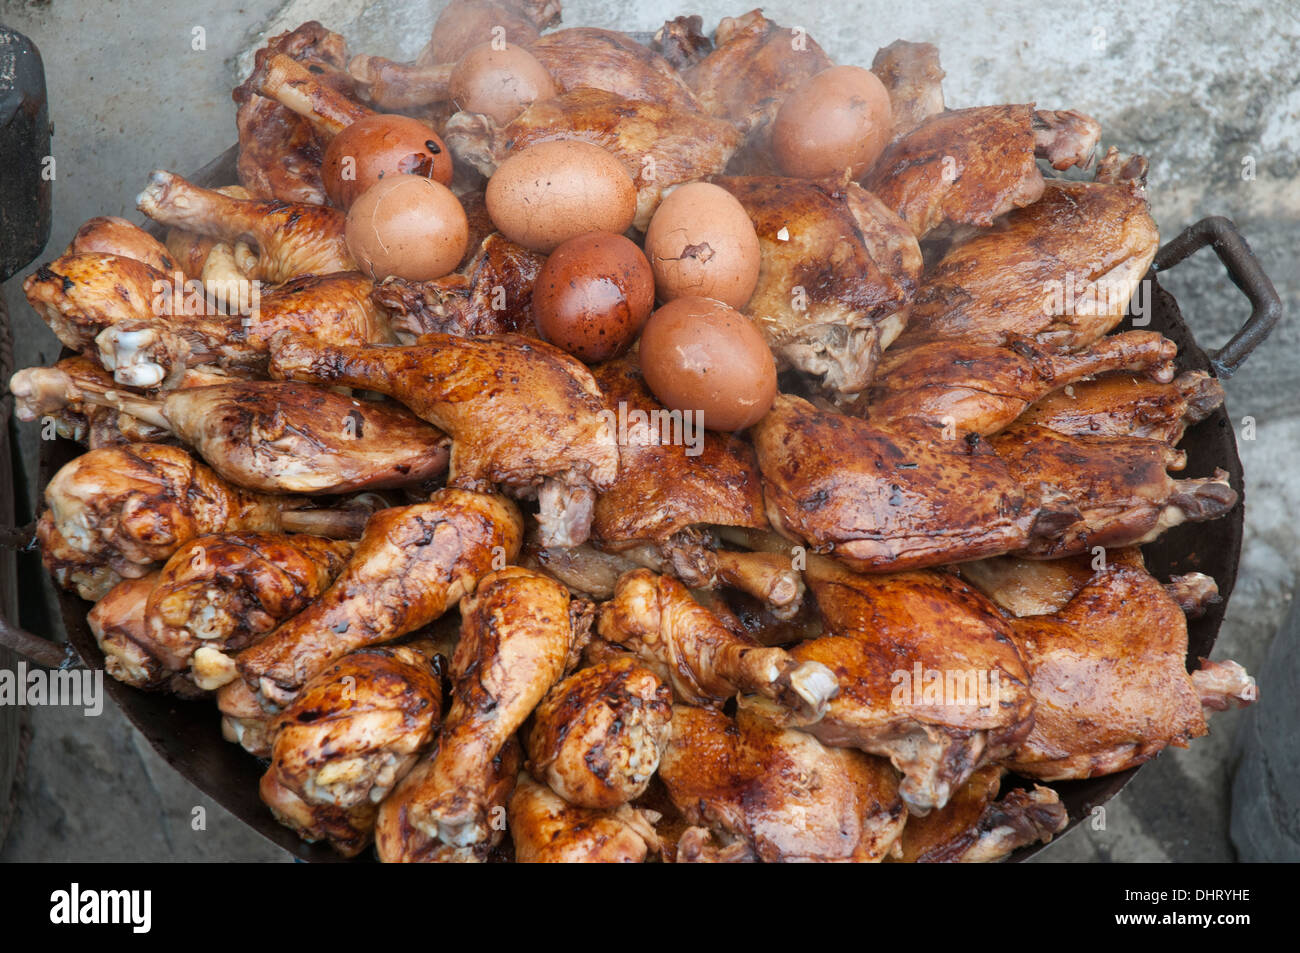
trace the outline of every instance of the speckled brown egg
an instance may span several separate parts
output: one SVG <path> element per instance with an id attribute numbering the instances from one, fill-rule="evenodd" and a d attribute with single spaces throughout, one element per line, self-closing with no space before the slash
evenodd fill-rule
<path id="1" fill-rule="evenodd" d="M 335 205 L 346 210 L 365 191 L 383 178 L 397 174 L 415 175 L 449 185 L 453 175 L 452 154 L 432 128 L 419 120 L 401 115 L 380 114 L 365 117 L 349 125 L 331 140 L 326 148 L 321 167 L 322 181 L 330 201 Z"/>
<path id="2" fill-rule="evenodd" d="M 559 91 L 550 74 L 535 57 L 522 46 L 511 44 L 499 49 L 489 42 L 475 47 L 467 52 L 452 70 L 449 86 L 452 101 L 459 110 L 487 115 L 499 124 L 507 124 L 534 101 L 553 98 Z"/>
<path id="3" fill-rule="evenodd" d="M 532 303 L 535 322 L 543 338 L 586 362 L 593 363 L 610 359 L 626 351 L 650 316 L 654 303 L 654 282 L 651 267 L 639 248 L 624 236 L 606 232 L 592 232 L 565 241 L 550 254 L 533 286 Z"/>
<path id="4" fill-rule="evenodd" d="M 778 164 L 787 175 L 809 178 L 837 175 L 848 169 L 852 178 L 859 178 L 873 164 L 891 138 L 893 125 L 892 110 L 887 89 L 871 71 L 855 66 L 836 66 L 823 71 L 805 81 L 785 99 L 772 125 L 772 149 Z"/>
<path id="5" fill-rule="evenodd" d="M 654 311 L 642 332 L 639 355 L 643 377 L 655 396 L 669 409 L 700 414 L 699 423 L 710 430 L 735 431 L 754 424 L 770 409 L 776 395 L 777 381 L 774 357 L 758 329 L 748 318 L 721 302 L 703 297 L 680 297 Z"/>
<path id="6" fill-rule="evenodd" d="M 731 193 L 716 185 L 700 182 L 678 186 L 660 204 L 651 220 L 645 236 L 645 250 L 654 271 L 657 296 L 663 303 L 686 295 L 715 298 L 735 308 L 742 308 L 752 295 L 759 276 L 761 257 L 759 241 L 750 217 L 741 204 Z"/>
<path id="7" fill-rule="evenodd" d="M 488 213 L 495 226 L 509 239 L 531 250 L 549 253 L 566 240 L 595 230 L 621 233 L 631 225 L 636 209 L 636 191 L 630 174 L 618 159 L 600 146 L 577 140 L 558 140 L 533 145 L 507 157 L 489 180 L 485 194 Z"/>
<path id="8" fill-rule="evenodd" d="M 361 270 L 378 280 L 391 276 L 417 281 L 429 280 L 443 276 L 455 269 L 464 254 L 468 239 L 468 223 L 463 207 L 446 185 L 417 176 L 397 175 L 382 180 L 360 195 L 348 212 L 345 227 L 345 240 L 349 251 Z"/>

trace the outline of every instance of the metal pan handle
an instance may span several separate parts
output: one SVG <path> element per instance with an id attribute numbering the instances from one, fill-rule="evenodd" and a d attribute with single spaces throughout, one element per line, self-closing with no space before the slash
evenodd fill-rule
<path id="1" fill-rule="evenodd" d="M 1199 220 L 1158 250 L 1151 268 L 1157 273 L 1170 269 L 1203 247 L 1210 246 L 1223 264 L 1232 282 L 1242 291 L 1252 304 L 1252 313 L 1223 348 L 1208 353 L 1215 376 L 1222 380 L 1230 378 L 1245 360 L 1269 334 L 1282 315 L 1282 303 L 1272 283 L 1263 270 L 1256 256 L 1233 222 L 1225 217 L 1216 216 Z"/>
<path id="2" fill-rule="evenodd" d="M 57 643 L 12 626 L 0 616 L 0 646 L 10 649 L 29 660 L 44 667 L 58 669 L 67 669 L 81 666 L 80 660 L 70 643 Z"/>

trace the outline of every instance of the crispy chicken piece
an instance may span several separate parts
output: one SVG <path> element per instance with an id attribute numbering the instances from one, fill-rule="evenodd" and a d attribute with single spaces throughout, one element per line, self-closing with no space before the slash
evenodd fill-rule
<path id="1" fill-rule="evenodd" d="M 991 445 L 1016 479 L 1025 485 L 1050 484 L 1067 494 L 1080 511 L 1080 519 L 1053 537 L 1030 540 L 1022 549 L 1023 553 L 1043 557 L 1057 557 L 1085 551 L 1097 546 L 1112 547 L 1151 542 L 1166 530 L 1187 521 L 1198 522 L 1218 518 L 1234 508 L 1239 494 L 1229 485 L 1227 472 L 1217 468 L 1211 477 L 1175 480 L 1165 471 L 1183 469 L 1187 456 L 1161 441 L 1131 437 L 1066 436 L 1042 427 L 1016 424 L 991 438 Z"/>
<path id="2" fill-rule="evenodd" d="M 221 714 L 221 729 L 224 740 L 238 744 L 249 753 L 260 759 L 270 759 L 273 737 L 273 714 L 263 708 L 255 691 L 240 678 L 226 684 L 217 691 L 218 708 Z M 269 804 L 273 796 L 282 801 L 286 812 L 291 809 L 303 810 L 300 799 L 285 796 L 281 791 L 263 789 L 263 800 Z"/>
<path id="3" fill-rule="evenodd" d="M 509 563 L 518 553 L 522 537 L 521 517 L 512 503 L 503 497 L 445 488 L 433 494 L 428 503 L 379 510 L 371 518 L 348 566 L 322 596 L 258 643 L 240 653 L 236 661 L 243 680 L 256 689 L 265 707 L 288 705 L 312 676 L 348 652 L 393 640 L 429 624 L 469 594 L 494 565 Z"/>
<path id="4" fill-rule="evenodd" d="M 393 277 L 385 280 L 374 288 L 373 299 L 390 317 L 393 328 L 403 344 L 412 344 L 423 334 L 440 333 L 465 337 L 489 334 L 517 334 L 537 337 L 531 305 L 533 287 L 547 256 L 527 250 L 494 231 L 483 239 L 472 259 L 459 272 L 437 279 L 420 282 Z"/>
<path id="5" fill-rule="evenodd" d="M 319 141 L 326 143 L 345 128 L 360 119 L 375 115 L 375 111 L 324 80 L 324 74 L 282 53 L 271 53 L 259 62 L 245 83 L 251 90 L 286 107 L 310 123 Z"/>
<path id="6" fill-rule="evenodd" d="M 765 647 L 724 625 L 712 612 L 694 600 L 687 589 L 675 580 L 640 568 L 620 578 L 613 599 L 601 606 L 597 631 L 603 640 L 623 646 L 668 676 L 678 700 L 688 704 L 717 706 L 738 693 L 756 693 L 773 702 L 779 708 L 797 715 L 801 723 L 813 723 L 825 713 L 829 701 L 838 690 L 834 673 L 818 662 L 801 663 L 781 648 Z"/>
<path id="7" fill-rule="evenodd" d="M 180 265 L 163 244 L 142 229 L 123 218 L 114 216 L 99 216 L 88 220 L 79 228 L 64 254 L 116 255 L 133 259 L 143 263 L 167 276 L 180 269 Z"/>
<path id="8" fill-rule="evenodd" d="M 713 49 L 713 43 L 703 32 L 703 18 L 698 15 L 688 15 L 666 20 L 664 24 L 654 35 L 652 46 L 674 69 L 680 72 L 704 59 Z"/>
<path id="9" fill-rule="evenodd" d="M 508 821 L 515 848 L 515 861 L 521 863 L 640 863 L 660 848 L 651 817 L 643 810 L 626 803 L 610 808 L 575 807 L 544 784 L 536 782 L 525 772 L 521 772 L 510 802 Z"/>
<path id="10" fill-rule="evenodd" d="M 494 758 L 535 707 L 575 661 L 590 622 L 590 606 L 571 602 L 567 590 L 554 580 L 530 570 L 510 567 L 484 577 L 474 595 L 461 603 L 462 634 L 451 663 L 454 696 L 440 737 L 440 748 L 426 779 L 411 796 L 408 813 L 410 825 L 450 846 L 468 847 L 488 841 L 491 831 L 488 809 Z"/>
<path id="11" fill-rule="evenodd" d="M 271 763 L 263 780 L 263 791 L 287 791 L 290 797 L 274 796 L 266 801 L 279 820 L 310 841 L 327 837 L 344 856 L 355 856 L 369 841 L 380 803 L 413 766 L 421 751 L 432 743 L 441 718 L 441 684 L 432 664 L 432 643 L 417 642 L 397 647 L 370 647 L 347 655 L 309 681 L 296 701 L 274 720 Z M 283 810 L 284 802 L 300 801 L 311 822 L 303 824 L 302 810 Z M 343 816 L 348 821 L 346 834 L 337 829 Z"/>
<path id="12" fill-rule="evenodd" d="M 14 399 L 14 414 L 19 421 L 32 421 L 48 418 L 54 421 L 56 433 L 61 437 L 87 444 L 90 449 L 136 442 L 168 442 L 173 438 L 169 428 L 159 427 L 124 412 L 98 403 L 98 396 L 117 387 L 112 377 L 97 364 L 86 357 L 74 356 L 62 360 L 50 367 L 26 368 L 15 373 L 8 384 Z"/>
<path id="13" fill-rule="evenodd" d="M 1223 384 L 1204 371 L 1188 371 L 1169 382 L 1117 371 L 1101 375 L 1093 380 L 1083 381 L 1039 398 L 1016 419 L 1017 426 L 1041 426 L 1068 436 L 1088 435 L 1149 438 L 1174 446 L 1180 442 L 1187 427 L 1206 418 L 1224 402 Z"/>
<path id="14" fill-rule="evenodd" d="M 150 174 L 149 183 L 137 198 L 137 208 L 155 221 L 231 242 L 243 240 L 256 244 L 258 255 L 256 279 L 278 284 L 300 275 L 320 275 L 357 270 L 344 241 L 344 214 L 333 208 L 277 200 L 237 199 L 192 184 L 176 174 L 159 170 Z"/>
<path id="15" fill-rule="evenodd" d="M 439 748 L 437 740 L 379 807 L 374 833 L 377 857 L 384 863 L 476 863 L 488 861 L 508 830 L 507 807 L 520 775 L 521 751 L 518 741 L 511 736 L 489 763 L 483 781 L 483 803 L 488 822 L 488 837 L 484 841 L 463 847 L 453 846 L 426 834 L 411 824 L 410 809 L 415 797 L 426 785 L 434 768 Z"/>
<path id="16" fill-rule="evenodd" d="M 895 851 L 908 814 L 898 793 L 897 775 L 887 761 L 847 748 L 828 748 L 806 732 L 780 729 L 751 711 L 741 709 L 734 720 L 717 710 L 674 706 L 671 739 L 662 759 L 660 773 L 673 802 L 692 824 L 707 826 L 723 836 L 743 841 L 763 862 L 878 862 Z M 677 861 L 694 859 L 690 839 L 684 835 L 677 848 Z"/>
<path id="17" fill-rule="evenodd" d="M 187 278 L 202 280 L 248 279 L 256 268 L 256 255 L 246 242 L 238 242 L 233 245 L 196 233 L 173 227 L 167 231 L 164 244 Z M 241 185 L 216 187 L 215 191 L 232 198 L 248 199 L 256 196 Z"/>
<path id="18" fill-rule="evenodd" d="M 898 341 L 898 347 L 939 339 L 1003 345 L 1012 335 L 1032 338 L 1045 347 L 1066 350 L 1082 349 L 1110 331 L 1124 317 L 1133 294 L 1153 259 L 1160 238 L 1140 191 L 1127 185 L 1051 180 L 1039 201 L 1009 214 L 999 226 L 956 246 L 929 271 L 916 293 L 906 330 Z"/>
<path id="19" fill-rule="evenodd" d="M 825 52 L 804 30 L 780 27 L 756 9 L 737 17 L 724 17 L 715 32 L 715 48 L 706 57 L 683 72 L 683 77 L 706 113 L 733 123 L 748 139 L 737 160 L 737 172 L 763 174 L 775 171 L 770 145 L 770 127 L 786 96 L 814 75 L 834 65 Z"/>
<path id="20" fill-rule="evenodd" d="M 454 0 L 444 8 L 436 21 L 430 41 L 413 62 L 399 63 L 378 56 L 358 55 L 349 63 L 349 70 L 368 99 L 384 111 L 400 111 L 441 101 L 450 96 L 448 87 L 452 67 L 471 48 L 494 39 L 527 47 L 537 39 L 540 30 L 559 22 L 559 0 Z"/>
<path id="21" fill-rule="evenodd" d="M 1051 614 L 1064 608 L 1093 577 L 1096 571 L 1107 563 L 1143 570 L 1145 565 L 1141 550 L 1136 547 L 1109 549 L 1100 555 L 1086 554 L 1049 560 L 1031 559 L 1008 555 L 963 564 L 960 568 L 962 578 L 980 590 L 1006 612 L 1016 617 Z M 1204 573 L 1195 572 L 1172 577 L 1165 589 L 1190 619 L 1203 615 L 1208 606 L 1220 601 L 1216 582 Z"/>
<path id="22" fill-rule="evenodd" d="M 1047 843 L 1068 825 L 1068 813 L 1053 789 L 1038 785 L 1030 789 L 1011 789 L 999 800 L 998 795 L 1005 769 L 999 766 L 986 766 L 975 772 L 967 783 L 955 793 L 946 806 L 921 818 L 910 818 L 901 838 L 902 861 L 910 863 L 983 863 L 1000 861 L 1018 848 L 1040 842 Z"/>
<path id="23" fill-rule="evenodd" d="M 241 487 L 267 493 L 332 494 L 412 485 L 437 477 L 446 470 L 450 439 L 400 406 L 389 402 L 364 401 L 316 386 L 294 382 L 241 381 L 169 391 L 159 400 L 122 393 L 97 382 L 93 388 L 83 379 L 79 388 L 69 380 L 67 392 L 93 404 L 99 402 L 179 437 L 198 452 L 219 476 Z M 53 390 L 59 369 L 30 369 L 12 385 L 27 390 Z"/>
<path id="24" fill-rule="evenodd" d="M 999 216 L 1039 201 L 1047 185 L 1034 159 L 1039 143 L 1062 163 L 1059 168 L 1088 162 L 1101 131 L 1098 123 L 1076 113 L 1036 112 L 1031 104 L 990 106 L 944 112 L 930 117 L 888 145 L 861 183 L 909 225 L 919 240 L 944 225 L 991 226 Z M 1090 141 L 1076 142 L 1073 152 L 1062 143 L 1068 138 L 1063 129 L 1086 123 L 1092 133 Z"/>
<path id="25" fill-rule="evenodd" d="M 57 573 L 60 566 L 59 552 L 64 546 L 129 578 L 141 576 L 171 556 L 181 545 L 202 535 L 243 531 L 311 532 L 347 538 L 357 533 L 366 514 L 359 510 L 303 510 L 306 500 L 257 494 L 232 486 L 180 448 L 150 444 L 137 444 L 91 451 L 67 463 L 47 484 L 44 495 L 53 529 L 58 531 L 58 547 L 42 551 L 47 568 Z"/>
<path id="26" fill-rule="evenodd" d="M 546 342 L 514 335 L 468 338 L 431 333 L 411 347 L 341 347 L 324 345 L 303 336 L 288 336 L 277 347 L 270 370 L 274 377 L 363 388 L 393 396 L 453 439 L 447 485 L 484 491 L 496 485 L 517 496 L 538 495 L 539 517 L 544 545 L 574 546 L 588 538 L 596 491 L 611 486 L 618 472 L 618 448 L 603 416 L 600 392 L 585 365 Z"/>
<path id="27" fill-rule="evenodd" d="M 852 183 L 842 185 L 778 177 L 719 177 L 713 181 L 735 195 L 750 215 L 759 237 L 762 259 L 757 288 L 743 312 L 759 327 L 779 362 L 815 376 L 833 394 L 856 394 L 869 384 L 881 350 L 889 346 L 906 324 L 907 306 L 917 288 L 922 266 L 920 248 L 907 226 L 872 194 Z"/>
<path id="28" fill-rule="evenodd" d="M 1013 772 L 1044 781 L 1097 776 L 1121 771 L 1147 761 L 1170 744 L 1181 747 L 1208 731 L 1201 705 L 1206 696 L 1212 707 L 1223 698 L 1211 689 L 1205 694 L 1187 671 L 1187 628 L 1182 610 L 1160 584 L 1143 569 L 1113 561 L 1094 576 L 1059 612 L 1010 620 L 1013 638 L 1029 670 L 1036 704 L 1034 727 L 1016 752 L 1005 763 Z M 1242 704 L 1254 700 L 1254 685 L 1248 676 L 1230 689 Z"/>
<path id="29" fill-rule="evenodd" d="M 355 543 L 302 534 L 232 533 L 200 537 L 180 547 L 167 561 L 148 596 L 145 627 L 139 646 L 168 670 L 183 674 L 204 690 L 214 690 L 238 677 L 233 655 L 273 630 L 277 625 L 302 610 L 327 589 L 344 568 L 355 548 Z"/>
<path id="30" fill-rule="evenodd" d="M 233 98 L 238 105 L 236 120 L 239 137 L 238 177 L 242 185 L 258 198 L 317 205 L 327 205 L 327 197 L 319 174 L 325 144 L 309 123 L 281 104 L 256 92 L 250 78 L 234 90 Z M 278 54 L 286 55 L 304 64 L 316 80 L 329 86 L 343 96 L 354 93 L 352 78 L 342 69 L 347 59 L 346 45 L 342 36 L 327 30 L 316 21 L 310 21 L 289 32 L 273 37 L 255 55 L 254 75 L 260 75 L 268 58 Z"/>
<path id="31" fill-rule="evenodd" d="M 585 667 L 554 686 L 535 711 L 524 737 L 530 772 L 568 803 L 585 808 L 613 809 L 642 795 L 656 770 L 668 737 L 672 703 L 672 690 L 655 674 L 629 657 Z"/>
<path id="32" fill-rule="evenodd" d="M 147 600 L 157 584 L 160 573 L 154 572 L 138 578 L 122 580 L 110 589 L 87 614 L 87 623 L 104 657 L 104 669 L 114 679 L 141 689 L 170 691 L 190 697 L 203 694 L 175 668 L 170 667 L 153 652 L 147 621 Z"/>
<path id="33" fill-rule="evenodd" d="M 893 122 L 893 135 L 895 139 L 904 136 L 928 119 L 944 112 L 945 106 L 942 84 L 945 73 L 940 65 L 938 49 L 930 43 L 916 43 L 899 39 L 878 50 L 873 59 L 871 70 L 884 85 L 889 95 Z"/>
<path id="34" fill-rule="evenodd" d="M 473 164 L 483 174 L 490 177 L 505 157 L 539 143 L 561 140 L 581 140 L 604 148 L 623 163 L 637 190 L 637 210 L 632 226 L 644 231 L 665 192 L 675 185 L 720 173 L 743 138 L 730 123 L 678 106 L 626 97 L 606 90 L 583 87 L 566 92 L 555 98 L 533 103 L 511 122 L 501 127 L 485 115 L 461 111 L 447 121 L 445 139 L 457 156 Z"/>
<path id="35" fill-rule="evenodd" d="M 986 436 L 996 433 L 1015 421 L 1030 405 L 1078 380 L 1105 371 L 1145 372 L 1153 381 L 1152 387 L 1166 386 L 1173 377 L 1177 345 L 1154 331 L 1133 331 L 1105 337 L 1075 353 L 1060 353 L 1044 349 L 1025 339 L 1012 339 L 1007 346 L 987 346 L 967 342 L 935 341 L 908 348 L 893 348 L 884 354 L 871 388 L 855 402 L 852 409 L 878 427 L 915 430 L 929 428 L 947 429 L 949 436 L 971 432 Z"/>
<path id="36" fill-rule="evenodd" d="M 942 807 L 977 767 L 1010 756 L 1032 727 L 1034 706 L 1027 670 L 1011 641 L 1009 627 L 991 601 L 953 575 L 935 570 L 867 576 L 851 572 L 828 559 L 812 556 L 805 573 L 823 619 L 826 634 L 791 648 L 793 658 L 823 663 L 834 672 L 840 689 L 824 718 L 808 726 L 789 716 L 776 717 L 778 724 L 804 728 L 829 746 L 849 746 L 890 759 L 904 777 L 899 792 L 914 815 Z"/>
<path id="37" fill-rule="evenodd" d="M 95 355 L 95 338 L 104 328 L 120 321 L 135 319 L 149 321 L 159 316 L 156 304 L 158 281 L 170 288 L 172 278 L 135 259 L 114 254 L 91 253 L 87 254 L 68 254 L 41 266 L 23 281 L 23 291 L 29 302 L 64 346 L 88 356 Z"/>
<path id="38" fill-rule="evenodd" d="M 179 374 L 194 365 L 218 365 L 235 372 L 265 374 L 272 339 L 283 331 L 302 333 L 324 343 L 351 344 L 361 343 L 390 344 L 397 341 L 387 315 L 372 299 L 373 283 L 358 272 L 339 272 L 321 276 L 303 275 L 248 299 L 247 315 L 214 313 L 113 321 L 94 338 L 98 357 L 121 384 L 172 387 Z"/>
<path id="39" fill-rule="evenodd" d="M 766 529 L 760 477 L 751 446 L 740 439 L 704 429 L 678 413 L 671 413 L 651 395 L 632 354 L 594 367 L 593 374 L 604 397 L 607 420 L 619 434 L 620 460 L 618 479 L 596 499 L 592 529 L 594 542 L 605 551 L 619 553 L 653 570 L 674 574 L 692 588 L 711 588 L 721 584 L 736 586 L 771 604 L 775 611 L 791 615 L 798 610 L 803 590 L 802 580 L 786 560 L 771 560 L 767 555 L 718 550 L 708 527 L 718 526 Z"/>
<path id="40" fill-rule="evenodd" d="M 1005 462 L 974 434 L 963 440 L 933 439 L 876 428 L 857 418 L 818 410 L 802 399 L 779 394 L 773 409 L 754 427 L 753 433 L 770 522 L 783 536 L 834 557 L 859 572 L 896 571 L 981 558 L 1026 548 L 1036 539 L 1053 540 L 1079 520 L 1079 510 L 1064 494 L 1048 486 L 1020 482 Z"/>
<path id="41" fill-rule="evenodd" d="M 124 577 L 109 565 L 110 553 L 103 550 L 88 553 L 72 546 L 56 526 L 51 512 L 47 509 L 37 519 L 35 537 L 40 550 L 43 564 L 58 586 L 76 592 L 85 601 L 96 602 L 103 599 Z M 132 577 L 137 578 L 143 574 L 133 571 Z"/>
<path id="42" fill-rule="evenodd" d="M 625 100 L 655 104 L 674 114 L 698 112 L 700 105 L 690 87 L 662 56 L 623 33 L 609 30 L 581 27 L 559 30 L 545 35 L 530 44 L 529 50 L 547 70 L 563 94 L 585 87 L 610 93 Z"/>

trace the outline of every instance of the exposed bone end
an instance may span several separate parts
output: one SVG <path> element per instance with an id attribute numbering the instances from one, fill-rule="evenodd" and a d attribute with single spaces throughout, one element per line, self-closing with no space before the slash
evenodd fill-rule
<path id="1" fill-rule="evenodd" d="M 43 415 L 55 413 L 65 408 L 67 404 L 77 398 L 77 389 L 70 376 L 57 367 L 35 367 L 21 370 L 15 373 L 10 381 L 9 388 L 15 399 L 15 414 L 20 421 L 34 421 Z"/>
<path id="2" fill-rule="evenodd" d="M 1068 812 L 1053 789 L 1037 785 L 1031 790 L 1012 790 L 1002 799 L 989 805 L 979 822 L 979 838 L 960 858 L 964 862 L 993 862 L 1001 859 L 1017 848 L 1039 842 L 1047 843 L 1069 824 Z"/>
<path id="3" fill-rule="evenodd" d="M 497 169 L 497 158 L 494 154 L 494 143 L 497 137 L 497 124 L 486 115 L 461 111 L 451 116 L 445 124 L 443 138 L 458 160 L 467 162 L 489 179 Z"/>
<path id="4" fill-rule="evenodd" d="M 1225 711 L 1231 708 L 1241 708 L 1258 701 L 1258 691 L 1255 679 L 1237 662 L 1230 660 L 1216 662 L 1201 658 L 1199 669 L 1191 674 L 1193 685 L 1197 691 L 1205 714 Z"/>
<path id="5" fill-rule="evenodd" d="M 789 673 L 788 680 L 791 691 L 802 700 L 811 716 L 818 718 L 823 717 L 831 701 L 839 692 L 838 680 L 834 672 L 822 663 L 814 661 L 806 661 L 801 663 Z"/>
<path id="6" fill-rule="evenodd" d="M 573 485 L 560 478 L 547 478 L 543 482 L 538 494 L 539 510 L 537 516 L 539 527 L 538 540 L 543 548 L 571 548 L 585 543 L 590 534 L 596 496 L 594 489 L 588 485 Z"/>
<path id="7" fill-rule="evenodd" d="M 1036 110 L 1033 116 L 1032 124 L 1034 133 L 1036 155 L 1049 161 L 1053 168 L 1061 170 L 1071 167 L 1085 168 L 1090 164 L 1101 134 L 1101 124 L 1091 117 L 1073 110 Z"/>
<path id="8" fill-rule="evenodd" d="M 1231 510 L 1237 504 L 1238 494 L 1230 485 L 1228 472 L 1217 467 L 1211 478 L 1176 480 L 1177 492 L 1170 498 L 1169 506 L 1179 509 L 1187 521 L 1197 522 L 1215 519 Z"/>
<path id="9" fill-rule="evenodd" d="M 1199 422 L 1207 417 L 1224 402 L 1225 396 L 1223 385 L 1211 375 L 1202 371 L 1189 371 L 1177 377 L 1173 382 L 1188 403 L 1184 418 L 1189 424 Z"/>
<path id="10" fill-rule="evenodd" d="M 1132 155 L 1121 153 L 1116 146 L 1111 146 L 1103 158 L 1099 160 L 1094 178 L 1097 183 L 1113 185 L 1126 185 L 1139 193 L 1145 190 L 1149 165 L 1147 158 L 1141 155 Z"/>
<path id="11" fill-rule="evenodd" d="M 1204 615 L 1209 606 L 1222 602 L 1215 579 L 1203 573 L 1193 572 L 1186 574 L 1173 576 L 1165 588 L 1178 604 L 1188 618 L 1198 618 Z"/>

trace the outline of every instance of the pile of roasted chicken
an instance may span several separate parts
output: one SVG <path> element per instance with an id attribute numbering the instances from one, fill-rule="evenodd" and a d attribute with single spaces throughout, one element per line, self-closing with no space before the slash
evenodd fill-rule
<path id="1" fill-rule="evenodd" d="M 20 414 L 88 447 L 49 480 L 37 529 L 45 563 L 60 585 L 95 603 L 88 616 L 111 676 L 134 686 L 215 700 L 225 737 L 265 763 L 261 798 L 300 837 L 385 861 L 991 861 L 1061 832 L 1069 818 L 1051 782 L 1123 771 L 1206 733 L 1206 714 L 1255 699 L 1254 680 L 1234 661 L 1188 663 L 1187 620 L 1218 599 L 1214 579 L 1196 573 L 1161 581 L 1146 571 L 1139 547 L 1179 523 L 1219 518 L 1238 502 L 1225 474 L 1180 480 L 1182 434 L 1223 402 L 1221 385 L 1205 372 L 1176 373 L 1176 344 L 1151 330 L 1116 331 L 1159 242 L 1144 196 L 1146 160 L 1099 148 L 1100 124 L 1078 112 L 1013 104 L 947 109 L 935 47 L 900 40 L 878 51 L 871 68 L 891 97 L 893 138 L 860 181 L 795 179 L 775 174 L 770 127 L 785 94 L 833 63 L 815 42 L 750 11 L 704 33 L 700 17 L 676 17 L 651 37 L 558 26 L 555 0 L 454 0 L 414 63 L 347 55 L 342 37 L 313 22 L 270 40 L 237 90 L 238 183 L 214 189 L 154 171 L 138 201 L 153 234 L 117 217 L 87 221 L 65 252 L 27 277 L 24 293 L 68 350 L 55 366 L 22 370 L 10 382 Z M 706 432 L 696 448 L 651 431 L 614 432 L 610 411 L 662 411 L 631 353 L 591 367 L 538 337 L 530 310 L 531 285 L 546 258 L 497 233 L 482 208 L 485 175 L 523 145 L 570 137 L 600 144 L 635 172 L 639 227 L 674 185 L 704 179 L 741 201 L 761 239 L 761 278 L 744 312 L 761 330 L 780 368 L 780 391 L 768 415 L 743 433 Z M 374 111 L 419 116 L 441 133 L 456 158 L 455 192 L 469 214 L 470 248 L 456 273 L 432 281 L 374 280 L 357 269 L 321 183 L 321 153 L 334 134 Z M 502 125 L 458 110 L 448 93 L 449 64 L 496 29 L 533 53 L 560 92 Z M 156 288 L 188 279 L 262 281 L 257 320 Z M 1094 307 L 1051 307 L 1043 289 L 1069 273 Z"/>

